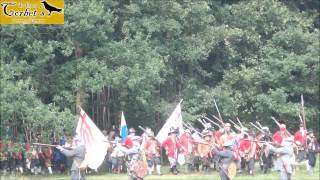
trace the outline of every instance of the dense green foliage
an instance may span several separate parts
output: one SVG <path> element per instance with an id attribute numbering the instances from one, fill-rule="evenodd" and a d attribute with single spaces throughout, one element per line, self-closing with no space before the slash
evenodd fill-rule
<path id="1" fill-rule="evenodd" d="M 319 20 L 318 1 L 236 0 L 183 1 L 177 0 L 163 1 L 97 0 L 72 0 L 65 3 L 65 25 L 1 25 L 1 109 L 2 137 L 5 126 L 12 128 L 15 135 L 19 132 L 42 131 L 48 134 L 53 130 L 60 132 L 64 128 L 72 130 L 77 121 L 77 107 L 82 106 L 102 130 L 119 124 L 120 112 L 124 111 L 129 126 L 146 125 L 158 130 L 171 112 L 179 99 L 183 98 L 183 117 L 185 121 L 195 121 L 200 114 L 217 114 L 213 102 L 214 97 L 225 119 L 238 117 L 245 122 L 257 120 L 271 127 L 276 127 L 270 117 L 274 116 L 287 124 L 292 132 L 298 128 L 299 118 L 300 94 L 304 95 L 307 126 L 319 130 Z"/>

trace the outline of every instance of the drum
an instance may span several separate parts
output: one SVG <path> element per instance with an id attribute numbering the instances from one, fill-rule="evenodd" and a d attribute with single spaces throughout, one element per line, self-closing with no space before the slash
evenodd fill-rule
<path id="1" fill-rule="evenodd" d="M 235 162 L 234 161 L 230 163 L 228 167 L 228 172 L 227 173 L 229 178 L 232 179 L 236 176 L 237 171 L 237 167 Z"/>
<path id="2" fill-rule="evenodd" d="M 132 169 L 135 176 L 139 178 L 143 178 L 147 175 L 148 171 L 148 167 L 147 162 L 141 161 L 142 160 L 138 160 L 132 163 Z"/>

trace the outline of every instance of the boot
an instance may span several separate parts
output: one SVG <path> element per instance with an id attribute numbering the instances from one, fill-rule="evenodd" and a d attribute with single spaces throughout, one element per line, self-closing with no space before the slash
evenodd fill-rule
<path id="1" fill-rule="evenodd" d="M 176 166 L 177 165 L 173 166 L 173 174 L 176 175 L 178 174 L 178 170 L 177 170 Z"/>
<path id="2" fill-rule="evenodd" d="M 161 165 L 156 165 L 156 170 L 158 175 L 161 175 Z"/>

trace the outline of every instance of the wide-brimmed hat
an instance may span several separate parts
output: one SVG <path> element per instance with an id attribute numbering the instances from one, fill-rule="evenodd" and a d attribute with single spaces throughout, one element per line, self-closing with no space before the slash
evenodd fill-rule
<path id="1" fill-rule="evenodd" d="M 223 145 L 225 147 L 231 147 L 233 145 L 232 141 L 229 140 L 229 141 L 224 142 Z"/>
<path id="2" fill-rule="evenodd" d="M 227 127 L 231 127 L 231 124 L 229 123 L 225 123 L 224 126 Z"/>
<path id="3" fill-rule="evenodd" d="M 172 134 L 175 133 L 173 134 L 178 134 L 178 129 L 171 127 L 169 132 L 168 135 Z"/>

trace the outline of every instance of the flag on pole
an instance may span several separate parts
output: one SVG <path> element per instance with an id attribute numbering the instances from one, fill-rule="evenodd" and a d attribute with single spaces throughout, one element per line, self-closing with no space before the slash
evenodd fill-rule
<path id="1" fill-rule="evenodd" d="M 176 108 L 175 109 L 167 120 L 165 124 L 163 126 L 158 133 L 156 137 L 156 139 L 161 143 L 167 138 L 169 131 L 170 133 L 170 128 L 174 128 L 179 129 L 179 133 L 180 135 L 184 132 L 183 125 L 181 110 L 181 106 L 180 105 L 182 101 L 176 106 Z"/>
<path id="2" fill-rule="evenodd" d="M 80 137 L 84 143 L 86 148 L 86 155 L 85 159 L 88 165 L 91 169 L 96 169 L 101 165 L 105 158 L 105 156 L 107 152 L 107 144 L 106 140 L 107 140 L 100 130 L 99 129 L 90 118 L 82 108 L 80 108 L 80 115 L 76 130 L 76 133 L 81 136 Z"/>
<path id="3" fill-rule="evenodd" d="M 120 129 L 120 133 L 121 141 L 123 142 L 126 138 L 128 135 L 128 130 L 126 122 L 124 115 L 124 114 L 122 111 L 121 118 Z"/>

